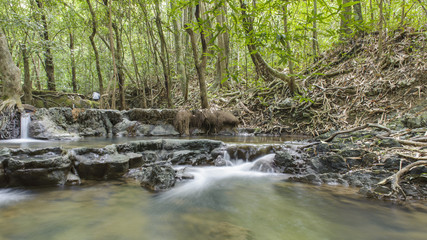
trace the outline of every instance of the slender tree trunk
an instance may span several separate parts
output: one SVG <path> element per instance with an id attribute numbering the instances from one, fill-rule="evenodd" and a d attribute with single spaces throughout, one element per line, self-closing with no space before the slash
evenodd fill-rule
<path id="1" fill-rule="evenodd" d="M 141 89 L 142 87 L 142 95 L 141 102 L 142 108 L 147 108 L 147 104 L 146 100 L 147 98 L 145 90 L 145 83 L 141 88 L 140 84 L 141 80 L 141 75 L 140 77 L 138 66 L 135 55 L 133 47 L 132 38 L 132 30 L 133 26 L 131 18 L 131 8 L 128 8 L 127 15 L 127 16 L 129 23 L 129 32 L 128 36 L 129 48 L 131 53 L 132 61 L 134 68 L 135 76 L 138 89 L 138 93 Z M 129 0 L 129 6 L 131 6 L 131 0 Z"/>
<path id="2" fill-rule="evenodd" d="M 208 49 L 206 39 L 203 31 L 202 24 L 202 20 L 200 16 L 200 0 L 196 6 L 195 16 L 198 26 L 200 30 L 200 39 L 202 47 L 202 54 L 200 63 L 198 60 L 199 56 L 198 55 L 196 39 L 193 30 L 187 26 L 186 29 L 188 34 L 189 34 L 192 47 L 193 55 L 194 60 L 196 69 L 198 75 L 200 91 L 201 107 L 205 109 L 209 108 L 209 103 L 208 103 L 206 83 L 205 79 L 205 75 L 207 63 L 207 53 Z"/>
<path id="3" fill-rule="evenodd" d="M 115 33 L 116 39 L 116 49 L 115 53 L 117 66 L 117 72 L 119 92 L 119 109 L 122 110 L 126 109 L 125 92 L 125 83 L 124 68 L 122 54 L 122 44 L 121 35 L 119 30 L 116 24 L 113 24 L 113 28 Z"/>
<path id="4" fill-rule="evenodd" d="M 347 4 L 352 0 L 338 0 L 338 1 L 340 4 L 341 9 L 340 16 L 341 21 L 340 22 L 340 38 L 343 42 L 346 38 L 347 40 L 348 35 L 351 34 L 351 28 L 350 30 L 349 25 L 351 18 L 351 6 L 348 6 L 342 7 Z"/>
<path id="5" fill-rule="evenodd" d="M 175 56 L 176 66 L 176 70 L 178 77 L 178 79 L 181 85 L 181 90 L 183 94 L 184 95 L 185 95 L 186 89 L 186 78 L 183 59 L 182 53 L 181 48 L 182 50 L 181 38 L 180 27 L 178 26 L 178 22 L 176 18 L 172 20 L 174 32 L 175 50 L 176 58 Z M 171 8 L 174 9 L 174 5 L 173 1 L 170 1 Z"/>
<path id="6" fill-rule="evenodd" d="M 355 24 L 358 32 L 363 31 L 363 20 L 362 9 L 360 0 L 353 5 L 353 9 L 355 14 L 354 16 Z"/>
<path id="7" fill-rule="evenodd" d="M 32 104 L 32 82 L 30 76 L 30 71 L 29 54 L 27 50 L 26 44 L 23 44 L 22 47 L 22 51 L 24 70 L 24 83 L 23 87 L 24 93 L 24 102 L 27 104 Z"/>
<path id="8" fill-rule="evenodd" d="M 16 105 L 21 112 L 23 111 L 23 108 L 20 96 L 22 92 L 21 81 L 21 72 L 19 68 L 15 64 L 10 53 L 7 42 L 6 37 L 3 33 L 2 29 L 0 27 L 0 73 L 3 79 L 3 96 L 9 101 L 8 105 Z M 5 104 L 0 104 L 0 112 L 6 107 Z"/>
<path id="9" fill-rule="evenodd" d="M 37 60 L 37 64 L 35 59 L 36 58 L 32 57 L 33 66 L 33 70 L 35 74 L 36 78 L 36 86 L 37 90 L 41 91 L 42 87 L 41 88 L 40 73 L 39 75 L 40 63 L 38 57 Z"/>
<path id="10" fill-rule="evenodd" d="M 98 81 L 100 95 L 102 96 L 104 93 L 103 81 L 101 68 L 100 66 L 99 55 L 97 47 L 95 43 L 94 38 L 97 32 L 97 23 L 96 16 L 91 4 L 90 0 L 86 0 L 87 4 L 88 4 L 89 8 L 92 18 L 92 32 L 89 38 L 94 52 L 95 58 L 96 66 Z M 102 98 L 101 101 L 102 103 Z"/>
<path id="11" fill-rule="evenodd" d="M 36 0 L 39 9 L 41 13 L 41 19 L 43 27 L 43 32 L 42 30 L 41 35 L 45 42 L 44 44 L 45 46 L 44 52 L 45 60 L 45 69 L 47 76 L 48 81 L 47 82 L 48 90 L 52 91 L 56 91 L 56 86 L 54 73 L 54 69 L 53 56 L 51 52 L 49 34 L 48 29 L 48 25 L 45 13 L 44 12 L 44 7 L 42 1 L 43 0 Z"/>
<path id="12" fill-rule="evenodd" d="M 372 0 L 370 0 L 370 10 L 371 24 L 372 26 L 374 23 L 374 12 L 372 2 Z"/>
<path id="13" fill-rule="evenodd" d="M 74 37 L 72 32 L 70 32 L 70 49 L 71 63 L 72 79 L 71 79 L 73 91 L 75 93 L 77 93 L 77 87 L 76 72 L 76 68 L 74 52 Z"/>
<path id="14" fill-rule="evenodd" d="M 161 52 L 160 59 L 162 64 L 165 83 L 167 99 L 167 104 L 169 108 L 173 108 L 172 99 L 171 88 L 172 86 L 170 76 L 170 71 L 169 58 L 167 50 L 167 46 L 165 38 L 163 31 L 160 14 L 159 0 L 155 1 L 156 6 L 155 11 L 156 9 L 156 20 L 155 20 L 159 37 L 160 38 Z"/>
<path id="15" fill-rule="evenodd" d="M 113 71 L 113 77 L 112 82 L 113 88 L 111 96 L 112 100 L 112 106 L 111 104 L 112 109 L 116 109 L 116 98 L 115 94 L 116 90 L 116 86 L 117 76 L 118 76 L 116 63 L 115 50 L 113 37 L 112 20 L 112 9 L 111 11 L 112 0 L 109 4 L 108 0 L 104 0 L 105 3 L 107 3 L 108 9 L 108 15 L 109 23 L 108 27 L 109 31 L 109 36 L 110 48 L 112 57 Z M 109 91 L 109 86 L 108 89 Z"/>
<path id="16" fill-rule="evenodd" d="M 218 35 L 217 38 L 219 50 L 217 55 L 216 70 L 216 85 L 220 88 L 226 85 L 226 81 L 225 84 L 222 83 L 225 77 L 226 77 L 227 59 L 228 52 L 226 44 L 228 31 L 227 30 L 223 30 L 223 32 Z M 225 12 L 222 12 L 216 16 L 218 25 L 224 29 L 225 29 Z M 225 7 L 224 6 L 220 6 L 220 11 L 225 11 Z"/>
<path id="17" fill-rule="evenodd" d="M 184 101 L 186 102 L 188 101 L 189 85 L 189 81 L 190 77 L 189 74 L 189 70 L 187 66 L 186 65 L 188 61 L 187 60 L 191 59 L 191 55 L 189 47 L 190 43 L 190 39 L 189 34 L 185 34 L 185 51 L 184 58 L 185 62 L 184 64 L 185 68 L 186 80 L 185 86 Z M 184 10 L 184 26 L 188 26 L 190 22 L 191 23 L 193 15 L 192 14 L 192 8 L 193 7 L 189 6 Z"/>
<path id="18" fill-rule="evenodd" d="M 289 57 L 288 62 L 289 73 L 292 74 L 294 73 L 293 68 L 293 62 L 291 58 L 290 58 L 292 54 L 292 50 L 290 44 L 289 38 L 288 23 L 288 6 L 289 2 L 287 0 L 284 6 L 283 5 L 284 19 L 284 24 L 285 42 L 286 50 L 288 57 Z"/>
<path id="19" fill-rule="evenodd" d="M 383 24 L 384 20 L 383 11 L 383 0 L 380 0 L 379 5 L 379 25 L 379 32 L 378 49 L 378 54 L 377 59 L 380 60 L 382 56 L 383 46 L 383 37 L 384 39 L 383 32 Z"/>
<path id="20" fill-rule="evenodd" d="M 317 0 L 313 0 L 313 13 L 314 17 L 313 24 L 313 37 L 312 44 L 313 56 L 315 62 L 318 55 L 319 49 L 318 41 L 317 24 Z"/>
<path id="21" fill-rule="evenodd" d="M 405 13 L 405 7 L 406 1 L 404 0 L 402 0 L 401 7 L 401 17 L 400 26 L 402 27 L 404 25 Z"/>

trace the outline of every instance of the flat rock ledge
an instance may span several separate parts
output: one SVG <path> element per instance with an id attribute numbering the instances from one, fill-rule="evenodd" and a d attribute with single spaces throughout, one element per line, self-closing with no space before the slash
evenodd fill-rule
<path id="1" fill-rule="evenodd" d="M 38 109 L 33 113 L 28 136 L 38 139 L 73 140 L 87 136 L 102 136 L 106 137 L 117 136 L 167 136 L 190 135 L 217 134 L 231 135 L 236 133 L 236 128 L 239 123 L 238 119 L 230 112 L 219 110 L 198 110 L 188 111 L 173 109 L 135 109 L 124 111 L 96 109 L 83 109 L 59 108 Z"/>
<path id="2" fill-rule="evenodd" d="M 322 184 L 350 186 L 359 188 L 361 194 L 369 198 L 389 200 L 401 200 L 399 196 L 393 195 L 390 184 L 386 185 L 377 185 L 380 181 L 392 175 L 402 167 L 407 166 L 411 162 L 394 154 L 383 156 L 373 149 L 384 149 L 384 142 L 373 143 L 367 148 L 364 144 L 335 140 L 329 143 L 317 143 L 305 148 L 306 142 L 287 144 L 267 144 L 263 145 L 247 144 L 225 144 L 220 141 L 200 139 L 191 140 L 169 139 L 150 140 L 136 141 L 99 148 L 77 148 L 66 151 L 60 148 L 26 149 L 12 149 L 4 148 L 0 149 L 0 187 L 78 184 L 87 180 L 102 180 L 125 179 L 129 181 L 137 181 L 143 187 L 151 191 L 164 191 L 174 186 L 177 181 L 182 181 L 194 178 L 186 170 L 185 166 L 226 166 L 236 162 L 255 161 L 252 171 L 258 171 L 289 174 L 290 176 L 286 181 L 314 184 Z M 419 167 L 413 169 L 404 177 L 400 183 L 407 199 L 422 200 L 427 199 L 427 167 Z"/>

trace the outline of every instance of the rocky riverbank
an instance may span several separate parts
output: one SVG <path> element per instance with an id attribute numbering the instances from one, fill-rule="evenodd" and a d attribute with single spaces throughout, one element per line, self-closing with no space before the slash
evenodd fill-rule
<path id="1" fill-rule="evenodd" d="M 365 196 L 371 198 L 396 200 L 411 199 L 423 200 L 427 198 L 427 168 L 422 165 L 409 170 L 400 180 L 401 192 L 395 192 L 390 183 L 379 184 L 382 180 L 391 176 L 412 162 L 394 151 L 403 147 L 397 140 L 374 139 L 383 132 L 373 130 L 338 135 L 329 142 L 314 140 L 310 142 L 286 142 L 282 144 L 253 145 L 249 144 L 226 144 L 220 141 L 208 140 L 190 140 L 166 139 L 137 141 L 97 148 L 77 148 L 66 151 L 60 148 L 28 149 L 0 149 L 0 186 L 4 187 L 79 184 L 88 180 L 102 180 L 125 179 L 140 182 L 141 186 L 153 191 L 166 190 L 174 186 L 177 181 L 187 180 L 193 177 L 182 168 L 176 166 L 225 166 L 238 162 L 255 161 L 251 170 L 258 171 L 290 174 L 287 181 L 317 184 L 341 185 L 360 188 L 359 192 Z"/>

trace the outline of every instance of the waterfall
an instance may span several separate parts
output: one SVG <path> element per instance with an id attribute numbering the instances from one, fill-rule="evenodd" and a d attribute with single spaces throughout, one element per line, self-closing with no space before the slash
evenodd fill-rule
<path id="1" fill-rule="evenodd" d="M 21 139 L 26 139 L 30 137 L 28 137 L 29 125 L 31 121 L 31 115 L 28 113 L 26 113 L 21 115 Z"/>

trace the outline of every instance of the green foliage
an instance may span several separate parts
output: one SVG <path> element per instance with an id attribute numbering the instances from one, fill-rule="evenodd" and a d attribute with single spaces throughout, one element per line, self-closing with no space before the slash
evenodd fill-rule
<path id="1" fill-rule="evenodd" d="M 154 19 L 154 2 L 160 1 L 162 20 L 168 47 L 170 68 L 175 89 L 180 89 L 177 75 L 174 45 L 174 35 L 178 35 L 182 43 L 183 61 L 191 85 L 196 72 L 189 39 L 184 26 L 191 27 L 197 36 L 201 31 L 206 35 L 209 46 L 207 81 L 214 82 L 218 53 L 225 54 L 226 49 L 220 47 L 218 40 L 221 35 L 228 34 L 229 41 L 227 74 L 218 80 L 223 84 L 240 85 L 265 90 L 267 83 L 258 79 L 250 55 L 246 46 L 250 41 L 244 30 L 241 0 L 223 0 L 219 1 L 207 0 L 174 0 L 172 8 L 169 1 L 157 0 L 121 0 L 112 2 L 113 22 L 117 28 L 122 46 L 122 63 L 125 79 L 125 88 L 129 91 L 135 90 L 141 92 L 143 88 L 154 97 L 161 96 L 164 87 L 161 78 L 163 70 L 160 66 L 159 48 L 160 44 Z M 31 56 L 30 66 L 31 78 L 34 82 L 39 78 L 43 89 L 47 80 L 43 69 L 44 47 L 50 45 L 53 53 L 57 86 L 60 91 L 71 92 L 71 70 L 70 33 L 74 34 L 78 87 L 78 93 L 87 94 L 98 90 L 98 85 L 94 54 L 89 39 L 92 20 L 86 0 L 40 0 L 46 4 L 42 11 L 38 8 L 35 0 L 2 0 L 0 4 L 0 25 L 7 36 L 14 60 L 22 68 L 21 46 L 25 44 Z M 340 20 L 345 8 L 353 9 L 358 1 L 349 2 L 317 0 L 317 14 L 314 14 L 313 0 L 304 1 L 290 0 L 260 0 L 254 1 L 242 0 L 246 5 L 246 13 L 254 19 L 254 28 L 249 34 L 259 52 L 272 68 L 287 71 L 289 61 L 294 64 L 296 74 L 317 60 L 311 50 L 314 30 L 318 35 L 317 41 L 321 52 L 334 48 L 340 41 Z M 405 7 L 403 24 L 418 30 L 425 25 L 425 13 L 419 1 L 385 1 L 384 10 L 385 29 L 391 31 L 401 27 L 402 15 L 401 9 Z M 108 8 L 100 1 L 91 0 L 98 24 L 95 40 L 100 56 L 101 71 L 104 78 L 104 86 L 107 86 L 113 74 L 108 34 Z M 356 21 L 354 12 L 349 13 L 349 39 L 361 31 L 368 32 L 378 31 L 379 9 L 377 2 L 362 1 L 363 22 Z M 47 18 L 50 40 L 46 41 L 42 38 L 43 25 L 41 19 L 42 15 Z M 201 24 L 196 24 L 193 12 L 197 4 L 203 5 Z M 305 93 L 295 97 L 297 101 L 313 102 Z M 173 21 L 177 21 L 180 29 L 176 34 L 172 27 Z M 221 24 L 217 21 L 217 16 L 225 16 L 225 22 Z M 285 34 L 284 20 L 286 16 L 288 30 Z M 135 62 L 139 72 L 133 70 Z M 287 6 L 287 16 L 283 9 Z M 136 59 L 132 59 L 132 51 Z M 180 94 L 178 90 L 176 96 Z"/>

